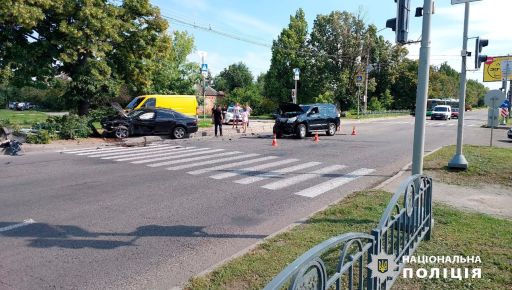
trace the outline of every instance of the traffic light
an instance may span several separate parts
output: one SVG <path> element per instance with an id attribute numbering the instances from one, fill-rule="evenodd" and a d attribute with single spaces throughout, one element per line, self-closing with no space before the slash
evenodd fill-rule
<path id="1" fill-rule="evenodd" d="M 392 29 L 392 31 L 395 31 L 396 37 L 396 42 L 402 44 L 407 43 L 408 31 L 409 18 L 410 6 L 410 0 L 394 0 L 397 4 L 397 17 L 390 19 L 386 21 L 386 27 Z"/>
<path id="2" fill-rule="evenodd" d="M 478 37 L 476 38 L 475 47 L 475 69 L 479 69 L 481 67 L 481 63 L 487 61 L 487 55 L 480 55 L 480 54 L 482 51 L 483 47 L 489 46 L 488 45 L 488 40 L 486 39 L 481 39 Z"/>

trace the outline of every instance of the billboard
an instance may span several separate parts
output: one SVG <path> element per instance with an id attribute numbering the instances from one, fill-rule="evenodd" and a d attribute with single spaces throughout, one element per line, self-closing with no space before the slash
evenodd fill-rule
<path id="1" fill-rule="evenodd" d="M 483 78 L 483 82 L 502 82 L 502 77 L 506 77 L 501 73 L 506 70 L 505 67 L 502 70 L 502 62 L 503 64 L 507 63 L 512 64 L 512 56 L 501 56 L 497 57 L 488 57 L 486 62 L 484 63 Z M 509 70 L 512 70 L 512 65 L 509 65 L 509 69 L 508 80 L 512 80 L 512 72 Z"/>

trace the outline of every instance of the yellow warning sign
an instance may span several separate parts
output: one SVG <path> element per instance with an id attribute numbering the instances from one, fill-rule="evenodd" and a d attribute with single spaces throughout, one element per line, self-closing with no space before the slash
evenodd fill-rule
<path id="1" fill-rule="evenodd" d="M 487 61 L 484 64 L 483 77 L 483 81 L 486 82 L 501 82 L 502 80 L 502 67 L 501 69 L 502 62 L 505 63 L 508 61 L 512 62 L 512 56 L 502 56 L 498 57 L 488 57 Z M 508 76 L 508 80 L 512 80 L 512 74 L 511 72 Z"/>

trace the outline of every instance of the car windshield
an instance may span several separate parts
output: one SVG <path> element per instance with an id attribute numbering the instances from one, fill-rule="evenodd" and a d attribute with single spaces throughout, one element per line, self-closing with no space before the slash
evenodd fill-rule
<path id="1" fill-rule="evenodd" d="M 460 110 L 458 108 L 454 108 L 453 110 L 452 108 L 452 112 L 457 112 Z"/>
<path id="2" fill-rule="evenodd" d="M 127 106 L 126 108 L 128 109 L 132 109 L 135 108 L 140 105 L 143 100 L 146 98 L 143 97 L 137 97 L 131 101 Z"/>
<path id="3" fill-rule="evenodd" d="M 448 108 L 446 107 L 437 107 L 433 109 L 435 110 L 433 111 L 440 112 L 447 112 L 448 110 Z"/>

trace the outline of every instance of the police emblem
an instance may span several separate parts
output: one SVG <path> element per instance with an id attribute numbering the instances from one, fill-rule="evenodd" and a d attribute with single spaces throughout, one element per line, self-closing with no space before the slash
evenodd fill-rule
<path id="1" fill-rule="evenodd" d="M 393 255 L 389 255 L 385 253 L 382 253 L 378 255 L 371 255 L 371 262 L 366 267 L 371 270 L 371 278 L 378 278 L 382 280 L 393 277 L 398 274 L 398 264 L 394 260 L 395 257 Z"/>

